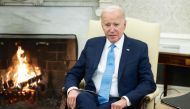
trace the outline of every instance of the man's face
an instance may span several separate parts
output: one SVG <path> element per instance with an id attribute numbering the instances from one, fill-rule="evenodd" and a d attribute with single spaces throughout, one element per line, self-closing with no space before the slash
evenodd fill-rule
<path id="1" fill-rule="evenodd" d="M 106 12 L 102 15 L 101 20 L 103 30 L 105 34 L 105 35 L 111 43 L 115 43 L 116 42 L 120 39 L 124 32 L 126 26 L 126 22 L 124 18 L 121 13 L 122 12 L 114 11 L 109 11 L 111 12 Z"/>

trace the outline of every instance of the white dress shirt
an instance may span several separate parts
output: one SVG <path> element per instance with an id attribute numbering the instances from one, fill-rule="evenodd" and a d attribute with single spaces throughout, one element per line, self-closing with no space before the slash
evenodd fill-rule
<path id="1" fill-rule="evenodd" d="M 116 47 L 114 48 L 115 60 L 115 67 L 112 79 L 112 83 L 110 92 L 110 96 L 113 97 L 117 97 L 119 96 L 118 91 L 118 74 L 119 64 L 121 56 L 122 49 L 124 40 L 124 36 L 122 36 L 119 41 L 118 40 L 115 44 Z M 106 67 L 107 57 L 108 51 L 109 53 L 110 46 L 112 43 L 107 39 L 106 38 L 106 42 L 101 56 L 100 61 L 96 70 L 94 74 L 92 79 L 94 83 L 96 88 L 96 92 L 98 93 L 99 89 L 100 89 L 102 77 Z"/>
<path id="2" fill-rule="evenodd" d="M 124 35 L 122 35 L 122 36 L 119 41 L 118 41 L 115 43 L 116 47 L 114 48 L 115 60 L 115 67 L 112 79 L 112 83 L 110 92 L 110 96 L 113 97 L 117 97 L 119 96 L 118 89 L 118 73 L 120 60 L 122 52 L 124 40 Z M 100 88 L 102 77 L 106 67 L 107 55 L 109 51 L 110 48 L 109 48 L 112 43 L 107 39 L 106 38 L 106 43 L 103 50 L 100 61 L 96 70 L 92 78 L 92 79 L 94 83 L 96 88 L 96 92 L 98 93 Z M 123 96 L 127 101 L 127 106 L 130 106 L 131 104 L 131 103 L 128 98 L 129 97 Z"/>

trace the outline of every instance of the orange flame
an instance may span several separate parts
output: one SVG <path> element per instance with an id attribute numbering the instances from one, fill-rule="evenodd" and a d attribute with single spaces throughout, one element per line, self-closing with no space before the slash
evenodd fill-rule
<path id="1" fill-rule="evenodd" d="M 18 46 L 18 48 L 17 53 L 13 56 L 12 61 L 13 64 L 9 67 L 6 77 L 6 81 L 13 80 L 14 86 L 16 86 L 20 87 L 19 84 L 20 83 L 24 82 L 36 76 L 41 74 L 41 72 L 39 68 L 40 67 L 34 66 L 36 65 L 29 64 L 29 59 L 24 51 L 21 47 L 22 46 Z M 35 83 L 33 84 L 31 85 L 33 85 L 37 84 Z M 26 88 L 29 86 L 24 87 Z"/>

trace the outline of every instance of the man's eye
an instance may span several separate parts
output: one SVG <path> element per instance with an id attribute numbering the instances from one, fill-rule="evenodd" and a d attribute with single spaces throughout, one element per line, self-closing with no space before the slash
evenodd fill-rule
<path id="1" fill-rule="evenodd" d="M 105 24 L 105 26 L 109 27 L 111 25 L 109 24 Z"/>
<path id="2" fill-rule="evenodd" d="M 119 24 L 114 24 L 114 26 L 119 26 Z"/>

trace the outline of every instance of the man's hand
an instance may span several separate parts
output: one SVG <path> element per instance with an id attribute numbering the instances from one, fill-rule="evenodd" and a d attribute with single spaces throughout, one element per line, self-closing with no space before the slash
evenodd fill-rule
<path id="1" fill-rule="evenodd" d="M 67 105 L 69 109 L 75 109 L 76 103 L 76 99 L 78 95 L 80 92 L 74 89 L 72 90 L 68 93 L 67 100 Z"/>
<path id="2" fill-rule="evenodd" d="M 127 101 L 123 98 L 120 99 L 120 100 L 111 104 L 111 109 L 122 109 L 126 107 L 127 105 Z"/>

